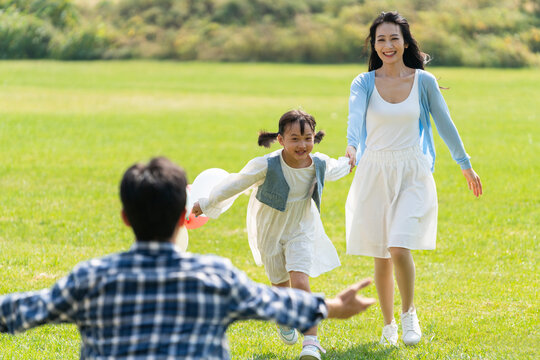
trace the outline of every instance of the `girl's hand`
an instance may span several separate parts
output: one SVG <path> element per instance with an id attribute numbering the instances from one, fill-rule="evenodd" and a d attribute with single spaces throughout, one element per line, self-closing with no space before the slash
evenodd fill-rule
<path id="1" fill-rule="evenodd" d="M 351 167 L 350 171 L 352 172 L 352 171 L 356 164 L 356 152 L 357 154 L 356 148 L 350 145 L 346 147 L 346 157 L 350 158 L 349 159 L 349 164 Z"/>
<path id="2" fill-rule="evenodd" d="M 198 201 L 196 202 L 195 202 L 192 208 L 192 213 L 196 216 L 198 216 L 202 214 L 203 213 L 201 209 Z"/>
<path id="3" fill-rule="evenodd" d="M 479 177 L 471 167 L 470 169 L 462 170 L 462 172 L 466 179 L 468 184 L 469 189 L 472 190 L 475 196 L 478 197 L 483 194 L 482 193 L 482 186 L 481 181 Z"/>

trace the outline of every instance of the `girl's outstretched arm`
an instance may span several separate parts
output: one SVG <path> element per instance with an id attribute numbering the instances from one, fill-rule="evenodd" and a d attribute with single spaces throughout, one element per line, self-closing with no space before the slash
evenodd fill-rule
<path id="1" fill-rule="evenodd" d="M 257 185 L 265 178 L 267 169 L 267 155 L 253 159 L 238 173 L 231 173 L 222 181 L 212 189 L 208 198 L 200 198 L 193 208 L 193 214 L 198 215 L 195 211 L 200 211 L 210 218 L 217 218 L 222 213 L 222 209 L 233 203 L 238 195 L 247 190 L 254 185 Z M 198 204 L 198 208 L 194 207 Z"/>
<path id="2" fill-rule="evenodd" d="M 322 160 L 326 163 L 325 177 L 325 181 L 335 181 L 349 174 L 351 170 L 350 159 L 347 157 L 341 157 L 337 159 L 332 158 L 325 154 L 317 152 L 313 155 L 316 156 Z"/>

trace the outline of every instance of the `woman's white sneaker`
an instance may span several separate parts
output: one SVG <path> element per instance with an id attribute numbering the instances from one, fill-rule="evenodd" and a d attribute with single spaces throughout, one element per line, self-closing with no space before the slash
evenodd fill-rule
<path id="1" fill-rule="evenodd" d="M 401 314 L 401 320 L 403 333 L 402 337 L 403 341 L 406 345 L 416 345 L 420 340 L 422 335 L 417 316 L 415 309 L 411 308 L 405 313 Z"/>
<path id="2" fill-rule="evenodd" d="M 398 327 L 394 319 L 393 319 L 391 323 L 383 327 L 382 334 L 380 341 L 380 344 L 388 346 L 388 345 L 397 346 L 398 336 Z"/>

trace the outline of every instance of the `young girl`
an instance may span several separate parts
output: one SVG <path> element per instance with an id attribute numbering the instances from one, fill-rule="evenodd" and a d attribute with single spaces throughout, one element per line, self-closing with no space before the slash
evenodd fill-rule
<path id="1" fill-rule="evenodd" d="M 316 122 L 312 116 L 301 110 L 293 110 L 284 114 L 279 121 L 279 131 L 275 133 L 263 132 L 259 134 L 259 145 L 267 147 L 277 139 L 283 148 L 261 157 L 253 158 L 238 174 L 231 174 L 211 190 L 209 198 L 203 198 L 193 205 L 193 213 L 198 216 L 203 213 L 209 217 L 216 218 L 235 196 L 249 188 L 254 187 L 248 206 L 247 225 L 249 242 L 255 260 L 258 265 L 263 264 L 268 277 L 273 286 L 298 288 L 310 292 L 309 277 L 315 277 L 340 265 L 336 250 L 324 231 L 319 212 L 322 192 L 325 181 L 337 180 L 350 172 L 349 158 L 343 157 L 336 161 L 321 153 L 310 154 L 315 143 L 319 143 L 324 135 L 321 131 L 315 134 Z M 305 333 L 300 359 L 320 359 L 320 351 L 324 352 L 317 339 L 317 328 L 313 327 Z M 291 345 L 297 341 L 298 335 L 295 329 L 278 326 L 278 334 L 285 343 Z"/>
<path id="2" fill-rule="evenodd" d="M 421 340 L 421 331 L 413 302 L 415 275 L 415 266 L 410 250 L 427 250 L 435 248 L 437 225 L 437 197 L 434 180 L 431 173 L 436 158 L 430 119 L 431 114 L 439 132 L 449 149 L 454 159 L 460 166 L 469 186 L 477 198 L 482 192 L 481 180 L 472 168 L 467 154 L 451 118 L 434 76 L 423 70 L 426 55 L 421 53 L 415 40 L 410 33 L 408 22 L 396 12 L 388 12 L 380 15 L 372 24 L 368 38 L 371 46 L 371 54 L 368 72 L 359 75 L 352 83 L 349 103 L 348 146 L 346 152 L 353 166 L 359 161 L 346 203 L 346 224 L 347 254 L 374 256 L 375 282 L 385 325 L 382 330 L 381 343 L 397 345 L 398 329 L 394 320 L 393 309 L 394 286 L 393 269 L 400 292 L 402 303 L 401 317 L 403 342 L 407 345 L 414 345 Z"/>

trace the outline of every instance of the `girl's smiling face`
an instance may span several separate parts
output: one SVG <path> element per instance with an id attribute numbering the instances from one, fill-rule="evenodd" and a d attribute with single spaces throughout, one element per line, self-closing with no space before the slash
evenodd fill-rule
<path id="1" fill-rule="evenodd" d="M 278 138 L 279 143 L 283 146 L 283 153 L 282 153 L 284 161 L 291 167 L 296 168 L 301 168 L 310 166 L 312 162 L 310 155 L 314 145 L 314 132 L 306 121 L 304 124 L 303 134 L 301 131 L 300 122 L 297 121 L 286 126 L 283 136 L 279 133 Z"/>
<path id="2" fill-rule="evenodd" d="M 374 47 L 377 54 L 384 64 L 385 63 L 389 64 L 403 62 L 403 54 L 407 45 L 404 41 L 400 26 L 394 23 L 384 22 L 378 26 L 376 30 Z"/>

